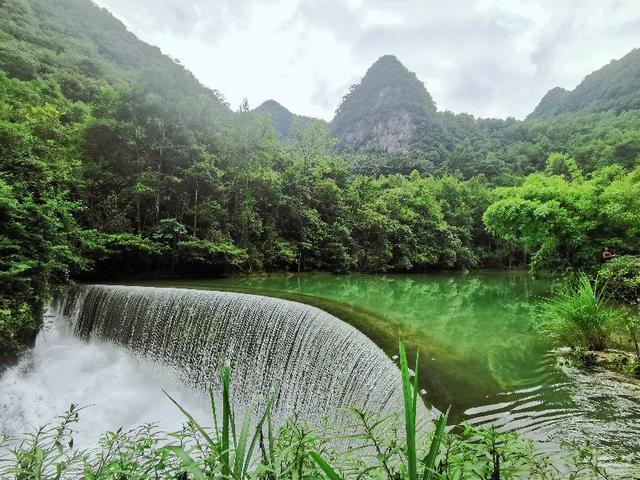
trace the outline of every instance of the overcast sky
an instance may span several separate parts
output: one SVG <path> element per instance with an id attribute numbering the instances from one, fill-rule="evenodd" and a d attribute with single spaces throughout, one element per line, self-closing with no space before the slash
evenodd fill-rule
<path id="1" fill-rule="evenodd" d="M 235 109 L 246 96 L 252 108 L 272 97 L 295 113 L 331 119 L 340 100 L 350 85 L 358 82 L 368 67 L 381 55 L 394 54 L 423 81 L 440 109 L 471 113 L 483 117 L 525 117 L 551 87 L 560 86 L 571 89 L 587 74 L 640 45 L 640 2 L 633 0 L 325 0 L 94 0 L 100 5 L 107 8 L 141 39 L 156 46 L 185 65 L 207 86 L 221 91 Z"/>

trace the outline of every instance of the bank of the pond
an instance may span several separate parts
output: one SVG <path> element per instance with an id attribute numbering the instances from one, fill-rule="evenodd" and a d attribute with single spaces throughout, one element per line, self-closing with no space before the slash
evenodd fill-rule
<path id="1" fill-rule="evenodd" d="M 568 348 L 561 348 L 556 350 L 559 356 L 565 361 L 588 372 L 603 369 L 619 374 L 622 382 L 631 382 L 640 385 L 640 370 L 636 370 L 639 360 L 635 353 L 627 351 L 615 349 L 607 349 L 602 351 L 588 350 L 576 350 Z"/>

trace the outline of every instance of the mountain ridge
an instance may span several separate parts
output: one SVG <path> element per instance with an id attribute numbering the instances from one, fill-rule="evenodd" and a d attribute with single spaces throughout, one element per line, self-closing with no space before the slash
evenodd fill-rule
<path id="1" fill-rule="evenodd" d="M 293 113 L 281 104 L 275 100 L 269 99 L 262 103 L 252 111 L 260 115 L 266 114 L 270 116 L 272 124 L 280 140 L 290 140 L 294 138 L 295 134 L 295 128 L 301 128 L 306 129 L 316 124 L 323 125 L 327 125 L 324 120 L 308 116 L 300 115 Z"/>
<path id="2" fill-rule="evenodd" d="M 90 102 L 105 85 L 116 88 L 138 81 L 143 73 L 149 90 L 198 100 L 206 97 L 212 111 L 233 115 L 221 93 L 201 84 L 191 72 L 155 47 L 140 40 L 119 20 L 108 11 L 87 0 L 0 0 L 0 69 L 11 77 L 23 80 L 54 78 L 68 99 Z M 257 114 L 270 113 L 274 129 L 281 140 L 293 139 L 293 125 L 307 127 L 316 124 L 326 125 L 338 141 L 337 152 L 371 151 L 403 155 L 418 153 L 426 158 L 425 164 L 437 164 L 447 157 L 460 156 L 466 147 L 461 142 L 487 143 L 482 139 L 511 121 L 483 119 L 470 115 L 439 112 L 433 99 L 422 81 L 393 55 L 384 55 L 374 62 L 359 82 L 345 94 L 331 122 L 293 113 L 274 100 L 265 102 L 254 110 Z M 558 87 L 548 91 L 528 119 L 549 118 L 559 115 L 606 111 L 640 110 L 640 50 L 634 49 L 620 58 L 589 74 L 572 92 Z"/>
<path id="3" fill-rule="evenodd" d="M 331 130 L 345 150 L 363 149 L 380 150 L 395 153 L 405 153 L 411 150 L 416 142 L 415 136 L 424 126 L 433 122 L 437 110 L 435 103 L 423 83 L 418 77 L 401 63 L 396 56 L 386 54 L 371 65 L 358 84 L 352 86 L 341 102 L 331 123 Z"/>
<path id="4" fill-rule="evenodd" d="M 162 53 L 160 49 L 141 40 L 108 10 L 88 0 L 0 0 L 0 69 L 11 77 L 21 80 L 32 80 L 52 77 L 58 82 L 65 97 L 74 100 L 90 101 L 103 86 L 107 85 L 117 88 L 133 81 L 147 70 L 160 69 L 173 78 L 172 88 L 194 96 L 206 95 L 228 110 L 228 106 L 219 92 L 205 87 L 190 71 L 170 57 Z"/>
<path id="5" fill-rule="evenodd" d="M 558 87 L 551 89 L 542 99 L 536 108 L 527 118 L 546 118 L 561 114 L 587 112 L 613 111 L 619 113 L 624 111 L 640 109 L 640 48 L 634 48 L 619 59 L 615 59 L 597 70 L 590 73 L 571 91 Z"/>

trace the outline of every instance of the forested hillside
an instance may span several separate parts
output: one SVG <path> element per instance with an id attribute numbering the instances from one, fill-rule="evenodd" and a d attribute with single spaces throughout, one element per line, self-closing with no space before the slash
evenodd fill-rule
<path id="1" fill-rule="evenodd" d="M 533 256 L 536 268 L 566 268 L 594 264 L 604 242 L 623 252 L 637 249 L 640 230 L 624 209 L 629 197 L 616 194 L 619 185 L 637 188 L 640 147 L 640 111 L 590 113 L 524 121 L 482 119 L 439 111 L 423 84 L 393 56 L 382 57 L 344 99 L 329 130 L 321 121 L 297 126 L 271 108 L 231 112 L 219 93 L 202 86 L 187 70 L 131 34 L 107 12 L 84 0 L 0 0 L 0 89 L 2 101 L 0 113 L 0 350 L 14 351 L 33 337 L 43 300 L 57 287 L 72 278 L 108 279 L 186 275 L 210 276 L 227 272 L 283 271 L 350 271 L 377 272 L 521 265 Z M 554 245 L 549 235 L 526 233 L 536 219 L 552 218 L 564 228 Z M 593 212 L 602 212 L 586 229 L 569 228 L 579 219 L 593 219 Z M 585 191 L 599 202 L 586 208 Z M 551 153 L 564 152 L 562 163 Z"/>
<path id="2" fill-rule="evenodd" d="M 160 52 L 158 48 L 144 43 L 128 32 L 122 23 L 105 10 L 98 7 L 88 0 L 2 0 L 0 20 L 0 67 L 8 76 L 22 80 L 50 77 L 56 80 L 65 96 L 71 100 L 91 101 L 104 85 L 123 86 L 138 76 L 142 69 L 164 68 L 180 80 L 181 90 L 188 95 L 208 94 L 216 98 L 216 92 L 208 92 L 190 72 Z"/>
<path id="3" fill-rule="evenodd" d="M 618 60 L 612 60 L 609 64 L 586 76 L 582 82 L 572 91 L 567 90 L 557 87 L 549 91 L 531 114 L 529 118 L 544 118 L 565 113 L 610 111 L 617 113 L 640 108 L 640 49 L 636 48 Z"/>
<path id="4" fill-rule="evenodd" d="M 325 125 L 324 121 L 315 118 L 294 114 L 277 102 L 273 100 L 266 100 L 252 111 L 259 115 L 268 115 L 275 130 L 280 140 L 291 140 L 295 138 L 297 129 L 308 129 L 316 124 Z"/>

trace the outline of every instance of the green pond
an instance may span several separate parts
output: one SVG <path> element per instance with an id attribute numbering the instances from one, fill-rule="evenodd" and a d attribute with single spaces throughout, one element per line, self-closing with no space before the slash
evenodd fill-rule
<path id="1" fill-rule="evenodd" d="M 398 336 L 402 336 L 413 352 L 420 350 L 420 378 L 426 401 L 441 410 L 451 407 L 452 420 L 515 429 L 529 437 L 556 445 L 562 441 L 588 438 L 598 445 L 614 448 L 617 453 L 630 454 L 640 452 L 640 386 L 623 381 L 609 372 L 582 372 L 564 364 L 548 342 L 535 329 L 535 312 L 540 299 L 550 293 L 550 281 L 534 279 L 522 272 L 485 272 L 469 274 L 390 275 L 278 275 L 259 277 L 234 277 L 206 280 L 179 280 L 145 283 L 149 285 L 207 289 L 233 290 L 281 297 L 313 304 L 348 321 L 365 333 L 392 357 L 397 351 Z"/>

